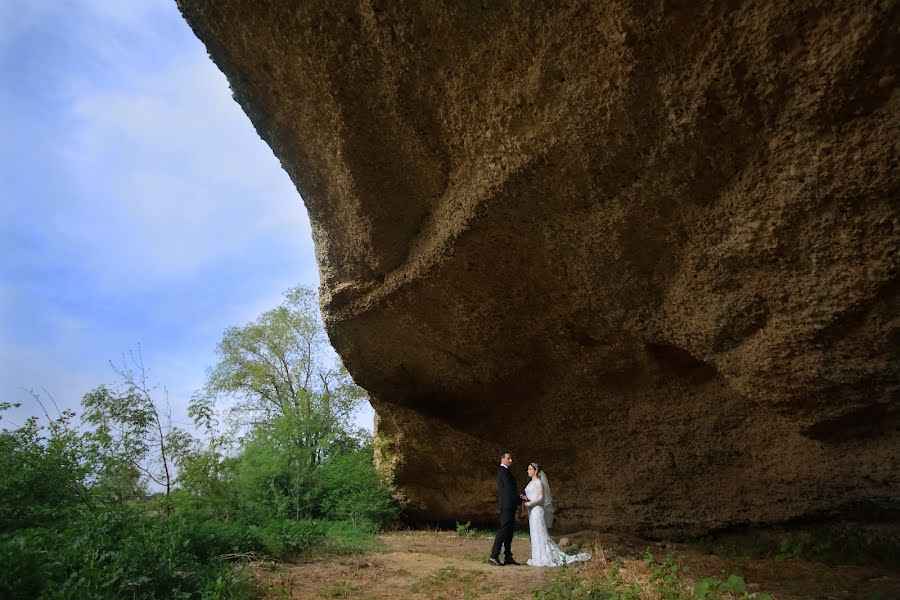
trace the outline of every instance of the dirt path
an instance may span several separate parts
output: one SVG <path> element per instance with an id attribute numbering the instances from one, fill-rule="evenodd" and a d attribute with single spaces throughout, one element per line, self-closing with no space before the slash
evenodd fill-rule
<path id="1" fill-rule="evenodd" d="M 541 569 L 524 566 L 494 567 L 485 562 L 493 539 L 489 536 L 461 537 L 452 532 L 415 532 L 390 533 L 378 536 L 384 547 L 379 551 L 364 555 L 281 565 L 278 569 L 259 574 L 274 586 L 288 591 L 273 594 L 272 598 L 311 599 L 331 598 L 374 599 L 450 599 L 507 600 L 533 598 L 535 588 L 546 584 L 559 575 L 559 569 Z M 767 592 L 775 600 L 812 599 L 887 599 L 900 597 L 900 576 L 867 567 L 829 566 L 794 559 L 782 561 L 768 559 L 742 561 L 740 565 L 679 545 L 667 545 L 611 534 L 592 534 L 593 541 L 599 542 L 600 554 L 597 559 L 576 567 L 576 573 L 592 579 L 604 578 L 613 561 L 621 563 L 627 580 L 641 584 L 648 599 L 659 598 L 652 590 L 643 558 L 648 549 L 660 558 L 674 552 L 681 563 L 690 569 L 685 581 L 691 588 L 695 578 L 726 575 L 737 570 L 745 577 L 750 592 Z M 513 543 L 514 554 L 523 564 L 530 554 L 528 537 L 516 537 Z"/>
<path id="2" fill-rule="evenodd" d="M 551 570 L 522 566 L 496 567 L 486 563 L 493 538 L 484 536 L 462 537 L 450 532 L 400 532 L 379 536 L 385 548 L 380 552 L 367 555 L 288 565 L 278 577 L 292 593 L 291 599 L 332 598 L 376 599 L 437 599 L 476 598 L 486 600 L 508 600 L 532 597 L 534 587 L 554 577 Z M 530 554 L 528 538 L 515 538 L 513 544 L 514 556 L 523 562 Z"/>

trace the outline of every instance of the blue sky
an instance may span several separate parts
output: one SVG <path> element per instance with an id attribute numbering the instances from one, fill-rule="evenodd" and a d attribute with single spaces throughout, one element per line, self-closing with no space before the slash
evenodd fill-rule
<path id="1" fill-rule="evenodd" d="M 84 392 L 115 378 L 108 364 L 139 343 L 153 378 L 167 387 L 176 418 L 183 421 L 187 399 L 202 385 L 205 369 L 215 363 L 214 347 L 227 326 L 244 324 L 280 302 L 282 292 L 297 283 L 319 286 L 309 224 L 300 196 L 266 144 L 261 141 L 231 95 L 226 81 L 180 15 L 173 0 L 0 0 L 0 281 L 0 401 L 24 402 L 3 423 L 18 422 L 39 411 L 22 388 L 47 389 L 62 407 L 77 407 Z M 372 410 L 365 410 L 357 421 L 371 428 Z"/>

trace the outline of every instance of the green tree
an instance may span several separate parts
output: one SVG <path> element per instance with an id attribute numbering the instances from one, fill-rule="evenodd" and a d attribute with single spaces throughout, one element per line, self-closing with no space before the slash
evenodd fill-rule
<path id="1" fill-rule="evenodd" d="M 37 416 L 29 418 L 21 428 L 0 430 L 0 496 L 0 534 L 26 528 L 56 523 L 86 499 L 89 470 L 84 461 L 85 453 L 81 438 L 70 424 L 76 415 L 70 411 L 62 411 L 56 420 L 49 417 L 47 426 L 40 426 Z M 0 418 L 7 409 L 20 405 L 2 402 L 0 406 Z M 36 401 L 41 402 L 36 394 L 32 394 Z"/>
<path id="2" fill-rule="evenodd" d="M 121 367 L 113 366 L 113 370 L 121 379 L 115 390 L 102 385 L 87 393 L 82 400 L 83 411 L 82 420 L 93 427 L 86 435 L 90 448 L 99 487 L 112 493 L 115 499 L 121 502 L 143 494 L 146 490 L 145 483 L 150 482 L 165 488 L 166 512 L 170 511 L 169 497 L 176 482 L 175 460 L 193 444 L 188 433 L 172 425 L 167 395 L 165 407 L 158 405 L 153 395 L 158 387 L 150 383 L 143 362 L 141 350 L 139 345 L 136 352 L 129 352 L 130 363 L 123 358 Z"/>
<path id="3" fill-rule="evenodd" d="M 315 517 L 333 520 L 348 520 L 356 524 L 370 523 L 377 526 L 390 522 L 398 516 L 398 507 L 391 497 L 389 490 L 373 466 L 373 447 L 371 441 L 356 448 L 347 447 L 330 455 L 316 472 L 310 488 L 307 493 L 311 504 L 316 507 Z"/>
<path id="4" fill-rule="evenodd" d="M 213 518 L 226 523 L 232 522 L 237 502 L 233 482 L 233 467 L 236 461 L 233 455 L 235 450 L 237 436 L 234 431 L 221 431 L 214 404 L 212 400 L 197 394 L 191 401 L 188 407 L 188 414 L 193 420 L 197 430 L 202 432 L 200 438 L 188 446 L 178 455 L 177 460 L 180 499 L 193 510 L 204 510 Z"/>
<path id="5" fill-rule="evenodd" d="M 365 396 L 364 391 L 356 385 L 328 345 L 321 319 L 315 292 L 302 285 L 286 291 L 282 305 L 264 313 L 247 325 L 227 329 L 217 347 L 218 363 L 208 374 L 205 390 L 209 398 L 230 398 L 236 401 L 234 408 L 243 420 L 262 427 L 290 424 L 289 438 L 303 467 L 309 469 L 321 464 L 334 440 L 350 429 L 350 418 Z"/>

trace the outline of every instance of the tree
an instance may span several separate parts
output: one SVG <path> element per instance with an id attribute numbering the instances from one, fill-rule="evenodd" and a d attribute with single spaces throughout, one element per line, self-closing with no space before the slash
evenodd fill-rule
<path id="1" fill-rule="evenodd" d="M 169 497 L 176 480 L 174 460 L 191 445 L 192 441 L 188 433 L 172 426 L 167 394 L 164 410 L 154 401 L 153 394 L 158 387 L 150 383 L 143 362 L 141 349 L 139 344 L 136 352 L 129 352 L 130 363 L 123 355 L 121 367 L 110 363 L 120 380 L 116 390 L 102 385 L 87 393 L 83 398 L 83 421 L 95 427 L 87 434 L 96 466 L 98 481 L 120 501 L 140 495 L 145 491 L 144 482 L 148 480 L 165 488 L 166 512 L 170 510 Z"/>
<path id="2" fill-rule="evenodd" d="M 208 374 L 205 390 L 209 397 L 236 399 L 235 410 L 255 425 L 272 426 L 279 420 L 292 423 L 292 439 L 297 448 L 308 451 L 307 467 L 315 467 L 325 458 L 330 443 L 349 428 L 352 413 L 365 397 L 365 392 L 353 383 L 349 374 L 330 350 L 321 320 L 316 294 L 309 288 L 298 286 L 286 291 L 282 305 L 264 313 L 246 326 L 228 328 L 217 347 L 218 363 Z"/>
<path id="3" fill-rule="evenodd" d="M 84 460 L 84 448 L 80 437 L 72 426 L 75 414 L 68 410 L 60 413 L 57 419 L 51 419 L 47 412 L 47 426 L 40 426 L 37 416 L 28 418 L 24 426 L 13 429 L 0 429 L 0 496 L 0 536 L 7 532 L 56 523 L 87 499 L 87 481 L 89 472 Z M 20 405 L 0 401 L 0 420 L 5 411 Z M 39 397 L 33 392 L 29 392 L 42 407 Z"/>

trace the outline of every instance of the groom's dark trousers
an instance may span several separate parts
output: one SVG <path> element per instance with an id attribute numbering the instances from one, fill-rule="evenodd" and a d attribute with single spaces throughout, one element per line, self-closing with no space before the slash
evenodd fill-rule
<path id="1" fill-rule="evenodd" d="M 497 478 L 498 500 L 500 512 L 500 528 L 496 534 L 490 556 L 498 561 L 501 547 L 505 545 L 505 562 L 509 562 L 512 558 L 511 546 L 515 525 L 516 510 L 521 502 L 517 489 L 517 482 L 508 468 L 501 465 L 498 469 Z"/>

